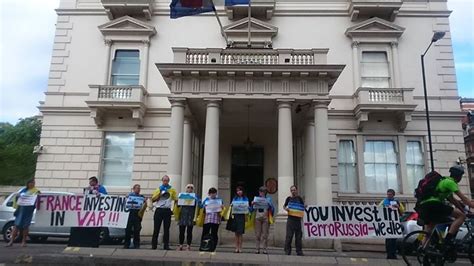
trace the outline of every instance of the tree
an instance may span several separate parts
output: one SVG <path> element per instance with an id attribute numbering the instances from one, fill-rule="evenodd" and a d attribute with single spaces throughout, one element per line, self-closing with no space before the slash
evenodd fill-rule
<path id="1" fill-rule="evenodd" d="M 37 117 L 23 118 L 14 126 L 8 123 L 0 123 L 0 185 L 22 185 L 29 179 L 34 177 L 36 166 L 37 155 L 33 153 L 33 147 L 39 144 L 41 132 L 41 122 Z"/>

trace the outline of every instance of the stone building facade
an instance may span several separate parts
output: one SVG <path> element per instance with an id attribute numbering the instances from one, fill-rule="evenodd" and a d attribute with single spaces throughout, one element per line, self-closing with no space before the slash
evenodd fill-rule
<path id="1" fill-rule="evenodd" d="M 446 36 L 435 43 L 425 58 L 435 166 L 443 174 L 465 153 L 449 24 L 449 11 L 445 0 L 390 0 L 376 1 L 342 0 L 291 1 L 285 0 L 254 0 L 249 20 L 246 6 L 224 7 L 217 1 L 217 12 L 224 26 L 222 32 L 213 13 L 173 20 L 169 18 L 169 0 L 61 0 L 57 13 L 58 17 L 46 99 L 39 107 L 44 119 L 36 175 L 37 184 L 41 189 L 81 192 L 89 176 L 96 175 L 112 194 L 124 194 L 136 183 L 141 184 L 143 194 L 149 194 L 158 187 L 163 174 L 170 174 L 172 186 L 183 188 L 188 183 L 194 183 L 203 196 L 211 186 L 217 187 L 221 196 L 228 204 L 236 185 L 243 185 L 251 196 L 260 185 L 266 184 L 274 190 L 272 196 L 278 207 L 279 217 L 284 217 L 282 206 L 292 184 L 297 184 L 307 204 L 323 204 L 380 201 L 388 188 L 394 188 L 403 202 L 412 203 L 414 185 L 430 169 L 420 58 L 430 42 L 434 31 L 446 31 Z M 276 244 L 283 238 L 284 223 L 276 223 L 274 237 Z M 466 178 L 461 185 L 463 191 L 470 187 Z"/>

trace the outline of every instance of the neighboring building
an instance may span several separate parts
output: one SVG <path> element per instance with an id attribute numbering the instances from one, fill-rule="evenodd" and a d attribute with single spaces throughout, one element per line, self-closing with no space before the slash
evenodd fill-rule
<path id="1" fill-rule="evenodd" d="M 435 163 L 437 170 L 444 174 L 464 154 L 463 133 L 458 123 L 462 117 L 459 105 L 446 0 L 388 0 L 380 1 L 342 0 L 293 1 L 287 0 L 253 0 L 251 21 L 246 17 L 247 7 L 216 7 L 231 47 L 227 47 L 213 13 L 173 20 L 169 18 L 169 0 L 61 0 L 47 92 L 45 102 L 39 108 L 43 115 L 42 152 L 38 158 L 36 175 L 37 185 L 43 189 L 81 192 L 89 176 L 96 175 L 111 193 L 126 193 L 134 183 L 142 184 L 142 193 L 149 194 L 158 187 L 163 174 L 171 175 L 171 184 L 180 188 L 192 182 L 204 196 L 212 185 L 228 203 L 237 184 L 243 184 L 251 195 L 264 183 L 278 190 L 273 195 L 279 213 L 283 214 L 282 206 L 292 184 L 298 184 L 307 204 L 325 204 L 355 202 L 378 202 L 389 188 L 395 189 L 402 201 L 413 202 L 413 188 L 429 169 L 429 160 L 420 57 L 429 44 L 434 31 L 447 31 L 445 38 L 435 43 L 425 57 Z M 278 244 L 284 236 L 284 223 L 277 223 L 273 237 Z M 469 185 L 466 178 L 461 184 L 462 191 L 468 191 Z"/>
<path id="2" fill-rule="evenodd" d="M 466 152 L 466 157 L 467 175 L 470 181 L 471 197 L 473 196 L 474 192 L 474 98 L 461 98 L 461 107 L 462 111 L 466 114 L 462 121 L 462 127 L 464 131 L 464 140 Z"/>

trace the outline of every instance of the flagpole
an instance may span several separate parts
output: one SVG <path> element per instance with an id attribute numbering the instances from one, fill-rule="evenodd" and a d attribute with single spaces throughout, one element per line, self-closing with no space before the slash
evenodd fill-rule
<path id="1" fill-rule="evenodd" d="M 214 3 L 213 0 L 210 0 L 211 4 L 212 4 L 215 16 L 221 29 L 221 33 L 225 39 L 226 43 L 226 45 L 230 45 L 229 44 L 228 38 L 223 28 L 223 26 L 219 17 Z"/>
<path id="2" fill-rule="evenodd" d="M 249 0 L 248 13 L 248 19 L 249 17 L 248 26 L 248 45 L 246 46 L 251 47 L 251 0 Z"/>

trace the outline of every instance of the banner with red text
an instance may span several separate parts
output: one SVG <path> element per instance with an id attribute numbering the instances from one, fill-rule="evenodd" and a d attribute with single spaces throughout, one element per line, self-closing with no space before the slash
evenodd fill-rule
<path id="1" fill-rule="evenodd" d="M 352 239 L 375 238 L 401 238 L 403 235 L 403 228 L 399 220 L 399 215 L 398 210 L 374 205 L 335 205 L 331 206 L 310 206 L 306 207 L 303 219 L 303 234 L 306 239 L 322 239 L 326 238 L 335 239 Z"/>
<path id="2" fill-rule="evenodd" d="M 129 212 L 126 206 L 126 197 L 105 195 L 98 196 L 94 195 L 43 195 L 39 194 L 37 200 L 37 204 L 35 222 L 36 226 L 71 227 L 101 227 L 126 228 Z"/>

